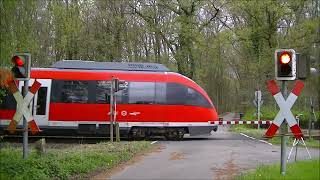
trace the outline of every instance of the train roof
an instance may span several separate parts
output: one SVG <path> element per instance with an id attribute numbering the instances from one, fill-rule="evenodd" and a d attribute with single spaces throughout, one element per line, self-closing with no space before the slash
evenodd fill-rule
<path id="1" fill-rule="evenodd" d="M 98 62 L 92 61 L 72 60 L 60 60 L 62 61 L 58 61 L 51 66 L 51 68 L 64 69 L 95 70 L 113 70 L 134 71 L 140 71 L 159 72 L 169 72 L 170 70 L 165 66 L 161 64 L 155 63 L 146 63 L 126 62 Z"/>

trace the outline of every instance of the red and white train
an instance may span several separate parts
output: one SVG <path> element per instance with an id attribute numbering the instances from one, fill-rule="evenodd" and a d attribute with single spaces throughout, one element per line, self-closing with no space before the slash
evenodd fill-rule
<path id="1" fill-rule="evenodd" d="M 64 60 L 56 63 L 50 68 L 33 68 L 31 71 L 31 85 L 35 79 L 41 83 L 41 87 L 36 94 L 31 106 L 32 112 L 36 122 L 42 131 L 41 133 L 59 135 L 80 134 L 104 136 L 109 134 L 109 100 L 108 96 L 110 89 L 110 82 L 113 76 L 127 82 L 127 88 L 116 93 L 117 105 L 117 115 L 116 120 L 119 124 L 121 134 L 126 134 L 138 138 L 156 135 L 164 135 L 169 138 L 183 138 L 183 134 L 198 135 L 209 134 L 212 130 L 216 131 L 218 127 L 211 122 L 219 120 L 216 109 L 205 91 L 193 81 L 186 77 L 175 72 L 171 72 L 164 66 L 160 64 L 150 63 L 123 63 Z M 0 128 L 4 133 L 16 110 L 16 102 L 10 93 L 0 105 Z M 19 88 L 21 91 L 23 83 L 20 83 Z M 23 125 L 21 120 L 19 126 Z"/>

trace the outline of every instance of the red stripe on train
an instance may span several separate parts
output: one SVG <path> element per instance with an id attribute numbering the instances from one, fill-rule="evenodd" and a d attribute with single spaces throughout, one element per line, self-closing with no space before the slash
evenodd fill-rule
<path id="1" fill-rule="evenodd" d="M 214 108 L 206 108 L 193 106 L 181 105 L 159 105 L 154 104 L 150 105 L 140 104 L 117 104 L 117 121 L 122 122 L 207 122 L 210 120 L 218 120 L 218 116 Z M 49 120 L 56 121 L 109 121 L 109 104 L 87 104 L 65 103 L 50 103 Z"/>
<path id="2" fill-rule="evenodd" d="M 0 110 L 0 120 L 4 120 L 5 118 L 5 120 L 12 119 L 16 111 L 17 110 Z"/>

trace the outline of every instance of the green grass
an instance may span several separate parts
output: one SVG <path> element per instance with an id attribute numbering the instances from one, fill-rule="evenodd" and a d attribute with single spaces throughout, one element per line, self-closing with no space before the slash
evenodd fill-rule
<path id="1" fill-rule="evenodd" d="M 250 172 L 241 176 L 236 177 L 236 179 L 243 180 L 256 180 L 254 179 L 265 180 L 263 179 L 271 180 L 316 180 L 320 179 L 320 161 L 318 160 L 310 160 L 308 161 L 300 161 L 293 163 L 287 164 L 286 175 L 284 176 L 280 174 L 280 166 L 279 164 L 273 165 L 268 165 L 259 166 L 254 172 Z"/>
<path id="2" fill-rule="evenodd" d="M 252 137 L 254 137 L 258 139 L 261 139 L 264 135 L 266 131 L 266 129 L 254 129 L 251 127 L 247 127 L 251 125 L 239 125 L 235 126 L 231 126 L 230 130 L 234 132 L 243 133 Z M 307 147 L 318 148 L 320 148 L 320 140 L 308 139 L 306 137 L 305 142 L 307 146 Z M 280 144 L 281 142 L 281 141 L 280 137 L 273 137 L 272 139 L 268 139 L 267 141 L 273 144 Z M 287 141 L 287 145 L 291 147 L 294 140 L 294 138 L 293 137 L 289 137 L 289 140 Z"/>
<path id="3" fill-rule="evenodd" d="M 22 160 L 22 148 L 16 148 L 8 146 L 0 149 L 0 180 L 11 179 L 67 179 L 73 176 L 79 177 L 83 177 L 88 173 L 93 172 L 101 168 L 106 169 L 111 168 L 116 165 L 132 158 L 134 154 L 142 151 L 152 146 L 149 142 L 142 141 L 138 142 L 105 143 L 90 145 L 74 145 L 66 147 L 48 148 L 46 154 L 40 155 L 32 148 L 27 160 Z"/>

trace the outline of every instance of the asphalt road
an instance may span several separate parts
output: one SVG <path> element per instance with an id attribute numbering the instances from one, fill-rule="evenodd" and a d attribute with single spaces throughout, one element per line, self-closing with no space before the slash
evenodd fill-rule
<path id="1" fill-rule="evenodd" d="M 119 172 L 115 172 L 111 177 L 111 179 L 191 179 L 233 179 L 234 176 L 242 173 L 251 169 L 255 169 L 259 165 L 263 164 L 280 163 L 280 147 L 275 145 L 271 145 L 257 140 L 249 138 L 239 134 L 228 132 L 226 127 L 220 126 L 219 130 L 208 137 L 187 138 L 183 141 L 159 141 L 163 148 L 159 151 L 150 154 L 146 156 L 141 160 L 124 168 Z M 307 152 L 302 148 L 298 148 L 298 159 L 308 159 Z M 313 158 L 319 158 L 319 150 L 315 149 L 309 149 Z M 223 118 L 224 120 L 233 117 L 229 114 Z M 291 161 L 295 158 L 291 157 Z"/>

